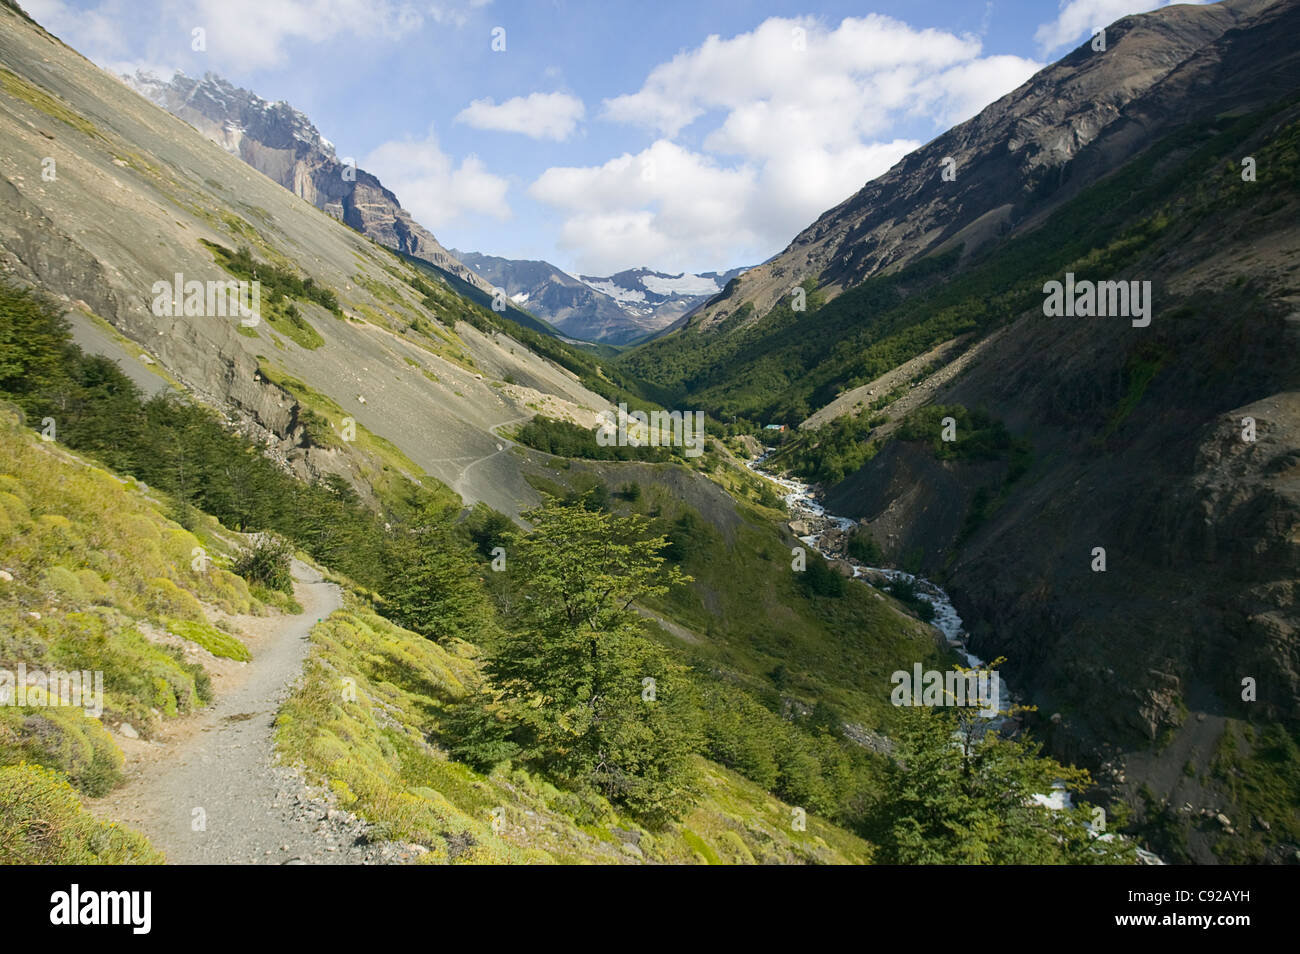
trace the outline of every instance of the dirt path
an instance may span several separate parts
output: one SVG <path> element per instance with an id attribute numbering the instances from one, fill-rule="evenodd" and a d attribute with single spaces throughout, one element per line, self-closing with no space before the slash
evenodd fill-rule
<path id="1" fill-rule="evenodd" d="M 301 670 L 309 648 L 308 633 L 314 624 L 343 605 L 339 590 L 306 565 L 294 561 L 295 596 L 305 609 L 300 615 L 253 619 L 248 640 L 254 661 L 238 668 L 227 667 L 214 676 L 215 704 L 191 718 L 174 721 L 152 742 L 120 740 L 127 755 L 127 783 L 92 805 L 97 816 L 122 822 L 146 834 L 171 863 L 197 864 L 284 863 L 361 863 L 380 859 L 381 847 L 357 842 L 364 826 L 343 812 L 329 811 L 323 802 L 316 801 L 295 772 L 274 762 L 273 726 L 275 715 Z"/>

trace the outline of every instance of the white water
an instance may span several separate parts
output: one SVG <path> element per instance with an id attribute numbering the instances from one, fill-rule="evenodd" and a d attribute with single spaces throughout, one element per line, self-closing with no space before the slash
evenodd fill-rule
<path id="1" fill-rule="evenodd" d="M 898 569 L 866 566 L 849 557 L 844 557 L 854 568 L 854 578 L 862 577 L 866 572 L 874 572 L 891 581 L 905 581 L 913 584 L 917 595 L 931 604 L 935 611 L 932 624 L 943 633 L 949 645 L 958 650 L 971 668 L 983 667 L 984 661 L 970 652 L 967 647 L 968 635 L 964 629 L 962 620 L 947 593 L 933 582 Z M 833 527 L 847 532 L 857 525 L 855 520 L 828 513 L 814 496 L 809 485 L 800 481 L 778 476 L 761 469 L 771 451 L 770 447 L 763 455 L 747 463 L 750 469 L 782 487 L 786 492 L 784 499 L 792 520 L 827 524 L 814 533 L 799 539 L 820 554 L 827 556 L 820 546 L 820 538 L 825 531 Z"/>
<path id="2" fill-rule="evenodd" d="M 904 580 L 912 583 L 918 596 L 931 603 L 935 611 L 932 624 L 943 633 L 949 645 L 961 653 L 970 668 L 983 668 L 984 661 L 969 651 L 963 622 L 947 593 L 932 581 L 892 568 L 868 567 L 848 557 L 843 558 L 853 566 L 854 579 L 860 578 L 867 572 L 874 572 L 891 581 Z M 827 529 L 834 527 L 847 532 L 857 525 L 855 520 L 828 513 L 806 483 L 776 475 L 761 468 L 774 448 L 766 448 L 764 455 L 746 463 L 751 470 L 782 487 L 786 492 L 783 498 L 792 520 L 803 520 L 817 531 L 798 539 L 823 556 L 828 556 L 820 547 L 820 539 Z M 1033 795 L 1035 802 L 1057 811 L 1074 805 L 1072 798 L 1062 782 L 1056 782 L 1050 793 Z M 1151 852 L 1137 848 L 1141 863 L 1163 865 L 1164 861 Z M 1010 701 L 1011 695 L 999 673 L 1002 702 Z M 987 721 L 990 728 L 999 728 L 1006 720 L 1000 714 Z M 1105 840 L 1115 837 L 1110 832 L 1096 836 Z"/>

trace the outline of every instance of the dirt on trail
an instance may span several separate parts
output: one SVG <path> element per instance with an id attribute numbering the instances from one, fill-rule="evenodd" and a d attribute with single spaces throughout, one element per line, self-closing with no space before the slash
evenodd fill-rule
<path id="1" fill-rule="evenodd" d="M 304 610 L 298 615 L 238 618 L 254 660 L 243 665 L 220 659 L 213 668 L 214 704 L 193 716 L 168 723 L 149 741 L 114 735 L 126 755 L 126 783 L 91 805 L 97 816 L 123 823 L 144 833 L 172 864 L 356 864 L 405 860 L 403 846 L 368 841 L 365 823 L 331 806 L 291 768 L 276 763 L 273 737 L 275 716 L 299 674 L 309 651 L 309 629 L 343 604 L 339 589 L 302 562 L 294 561 L 295 595 Z"/>

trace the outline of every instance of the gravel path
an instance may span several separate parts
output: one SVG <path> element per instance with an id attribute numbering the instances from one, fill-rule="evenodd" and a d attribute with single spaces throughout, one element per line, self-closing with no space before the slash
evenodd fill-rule
<path id="1" fill-rule="evenodd" d="M 274 619 L 265 639 L 256 646 L 245 677 L 166 740 L 139 744 L 127 783 L 96 804 L 96 813 L 139 829 L 173 864 L 370 863 L 399 860 L 400 845 L 367 843 L 364 823 L 333 807 L 313 793 L 294 770 L 275 763 L 273 729 L 276 712 L 288 695 L 308 653 L 310 628 L 343 604 L 338 588 L 295 560 L 295 596 L 305 609 L 301 614 Z"/>

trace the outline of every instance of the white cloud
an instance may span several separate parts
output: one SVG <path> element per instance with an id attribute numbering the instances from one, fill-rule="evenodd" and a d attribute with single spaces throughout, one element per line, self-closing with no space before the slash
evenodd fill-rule
<path id="1" fill-rule="evenodd" d="M 193 26 L 205 29 L 208 51 L 227 68 L 238 70 L 282 66 L 288 64 L 286 44 L 294 39 L 320 44 L 343 34 L 397 40 L 419 29 L 425 19 L 416 5 L 400 0 L 202 0 L 195 1 L 192 14 Z"/>
<path id="2" fill-rule="evenodd" d="M 635 264 L 651 262 L 664 270 L 683 269 L 700 259 L 713 260 L 726 254 L 737 240 L 752 241 L 742 220 L 744 207 L 753 197 L 756 183 L 755 170 L 745 165 L 726 169 L 710 159 L 662 138 L 637 155 L 623 154 L 598 167 L 549 169 L 530 186 L 530 194 L 540 201 L 564 210 L 568 215 L 561 229 L 559 245 L 575 254 L 580 272 L 601 275 Z"/>
<path id="3" fill-rule="evenodd" d="M 921 143 L 896 133 L 902 123 L 920 121 L 937 129 L 965 119 L 1030 77 L 1042 64 L 1015 56 L 982 57 L 979 38 L 931 29 L 920 30 L 886 16 L 871 15 L 828 26 L 813 18 L 769 18 L 751 32 L 724 39 L 716 36 L 654 68 L 638 91 L 603 101 L 602 118 L 649 127 L 661 138 L 638 156 L 625 155 L 597 167 L 549 170 L 532 185 L 531 195 L 567 214 L 560 241 L 590 273 L 648 263 L 667 270 L 722 266 L 766 258 L 827 209 L 844 200 Z M 702 152 L 690 151 L 672 141 L 688 127 L 701 138 Z M 649 185 L 638 176 L 639 164 L 651 160 L 657 167 L 658 179 Z"/>
<path id="4" fill-rule="evenodd" d="M 426 14 L 414 0 L 103 0 L 79 10 L 65 0 L 24 0 L 25 7 L 34 19 L 94 61 L 111 68 L 130 60 L 172 61 L 190 55 L 196 29 L 202 29 L 205 48 L 215 67 L 227 72 L 289 65 L 288 44 L 294 41 L 321 43 L 346 35 L 399 41 L 422 27 Z M 145 38 L 147 49 L 141 57 L 138 35 L 129 53 L 122 24 L 137 26 L 145 22 L 155 26 Z M 434 22 L 442 22 L 432 9 L 427 14 Z M 464 1 L 447 9 L 466 9 Z"/>
<path id="5" fill-rule="evenodd" d="M 1057 18 L 1038 27 L 1034 37 L 1044 54 L 1053 53 L 1068 45 L 1085 39 L 1124 16 L 1146 12 L 1177 2 L 1202 3 L 1209 0 L 1061 0 Z"/>
<path id="6" fill-rule="evenodd" d="M 514 97 L 498 105 L 490 98 L 475 100 L 457 115 L 456 120 L 478 129 L 521 133 L 536 139 L 564 140 L 571 134 L 585 114 L 585 106 L 579 98 L 563 93 L 539 93 L 523 97 Z"/>
<path id="7" fill-rule="evenodd" d="M 481 160 L 472 155 L 465 158 L 457 166 L 452 158 L 442 151 L 432 132 L 424 140 L 390 141 L 379 146 L 361 161 L 360 165 L 380 178 L 386 187 L 397 195 L 404 206 L 418 222 L 435 232 L 466 213 L 484 215 L 503 220 L 512 216 L 506 197 L 509 185 L 507 180 L 489 172 Z"/>

